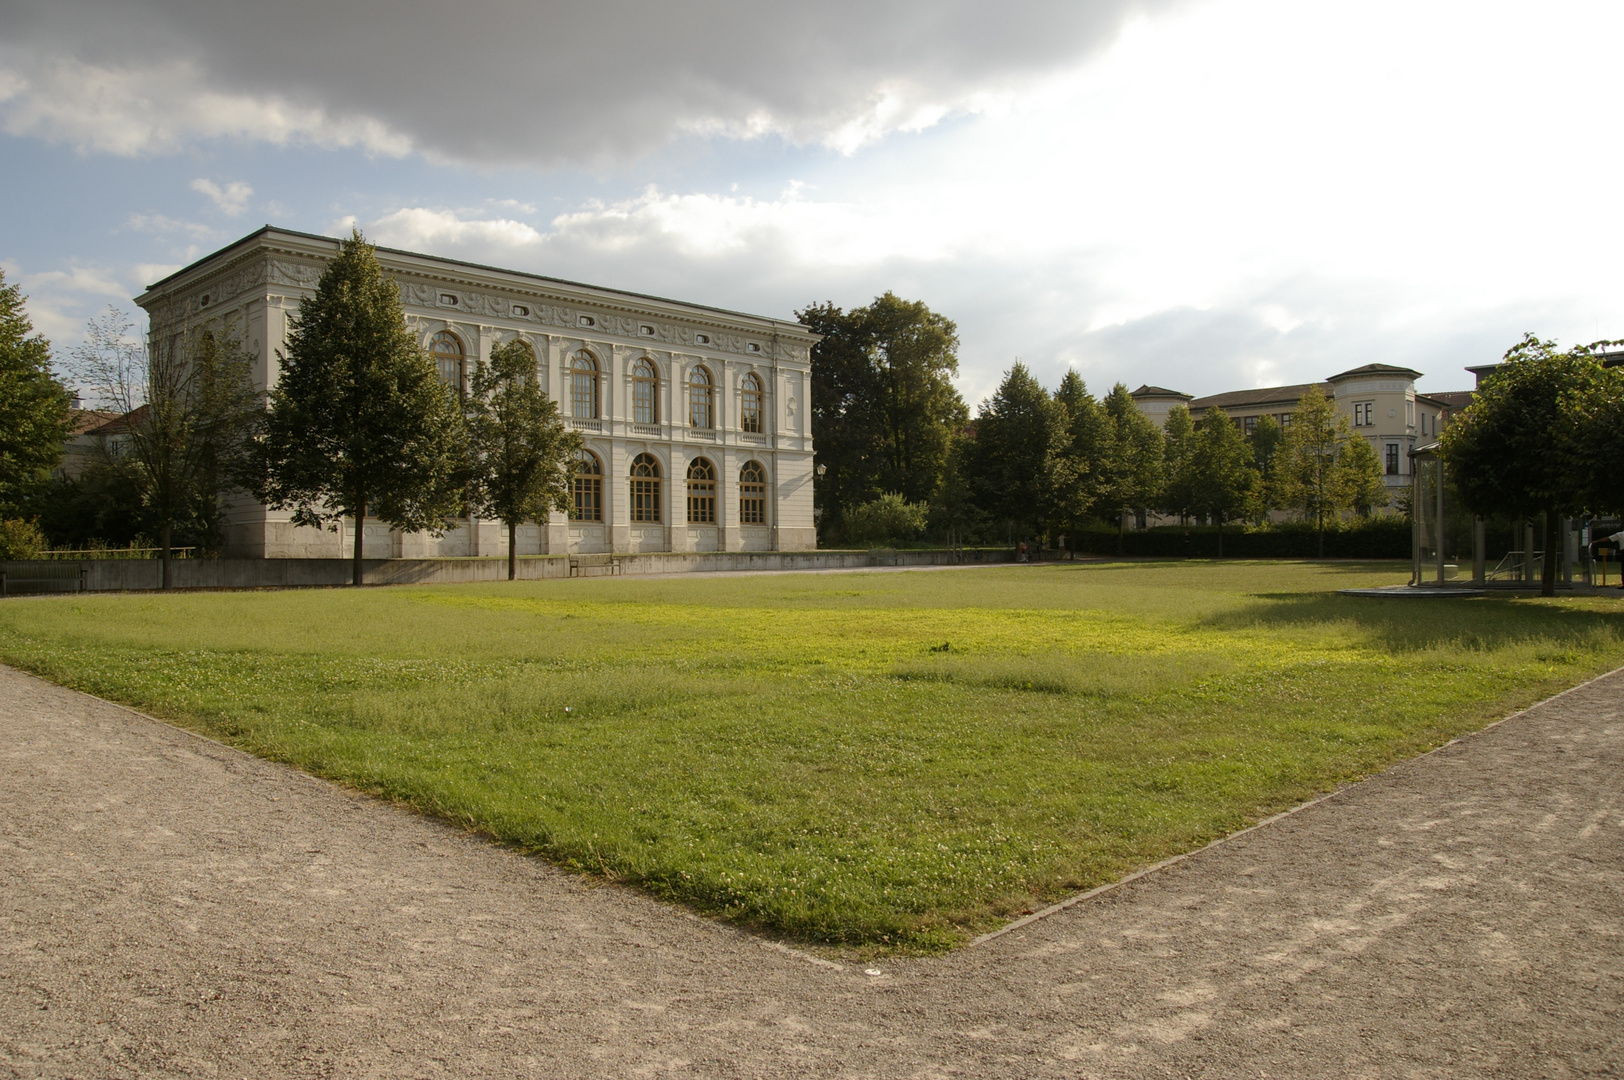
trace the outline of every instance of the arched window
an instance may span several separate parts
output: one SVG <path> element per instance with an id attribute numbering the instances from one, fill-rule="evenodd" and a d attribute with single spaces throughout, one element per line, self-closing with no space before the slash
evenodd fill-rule
<path id="1" fill-rule="evenodd" d="M 460 394 L 465 391 L 466 355 L 461 339 L 449 330 L 441 330 L 430 338 L 429 351 L 435 362 L 440 378 Z"/>
<path id="2" fill-rule="evenodd" d="M 763 432 L 763 391 L 760 379 L 753 373 L 747 373 L 742 381 L 740 422 L 743 431 L 758 434 Z"/>
<path id="3" fill-rule="evenodd" d="M 591 354 L 583 350 L 575 355 L 571 362 L 571 416 L 578 419 L 598 419 L 600 414 L 599 379 L 598 364 Z"/>
<path id="4" fill-rule="evenodd" d="M 601 522 L 603 518 L 603 479 L 601 461 L 590 451 L 583 449 L 577 452 L 575 477 L 572 483 L 573 503 L 570 515 L 572 520 L 588 522 Z"/>
<path id="5" fill-rule="evenodd" d="M 695 367 L 690 376 L 690 427 L 709 430 L 714 428 L 714 390 L 711 376 L 708 370 L 702 367 Z"/>
<path id="6" fill-rule="evenodd" d="M 740 524 L 767 524 L 766 504 L 766 472 L 758 462 L 749 461 L 740 470 Z"/>
<path id="7" fill-rule="evenodd" d="M 635 364 L 632 371 L 633 401 L 633 422 L 637 424 L 652 425 L 658 423 L 657 392 L 658 378 L 654 364 L 648 358 L 642 358 Z"/>
<path id="8" fill-rule="evenodd" d="M 690 464 L 687 475 L 687 519 L 690 524 L 716 524 L 716 516 L 717 496 L 716 472 L 710 461 L 699 457 Z"/>
<path id="9" fill-rule="evenodd" d="M 658 460 L 648 453 L 637 455 L 633 461 L 630 474 L 631 518 L 632 523 L 657 523 L 661 521 L 660 499 L 661 473 Z"/>

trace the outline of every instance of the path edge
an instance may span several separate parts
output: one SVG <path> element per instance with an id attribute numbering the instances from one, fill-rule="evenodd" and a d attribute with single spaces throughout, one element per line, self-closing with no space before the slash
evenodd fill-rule
<path id="1" fill-rule="evenodd" d="M 1474 730 L 1455 737 L 1420 754 L 1394 762 L 1379 771 L 1260 820 L 1245 828 L 1219 837 L 1202 846 L 1141 868 L 1119 879 L 1071 896 L 972 939 L 964 948 L 973 949 L 1027 926 L 1226 844 L 1326 802 L 1371 782 L 1395 768 L 1424 759 L 1459 743 L 1485 735 L 1494 729 L 1559 699 L 1624 671 L 1624 665 L 1602 673 Z"/>

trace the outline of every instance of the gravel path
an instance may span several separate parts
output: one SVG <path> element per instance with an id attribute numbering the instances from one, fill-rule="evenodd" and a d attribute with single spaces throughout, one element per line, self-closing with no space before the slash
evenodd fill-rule
<path id="1" fill-rule="evenodd" d="M 881 962 L 877 977 L 787 951 L 614 887 L 595 887 L 437 824 L 0 667 L 0 1075 L 27 1077 L 315 1076 L 376 1077 L 1433 1077 L 1618 1075 L 1624 1040 L 1624 670 L 1257 830 L 982 945 L 942 958 Z"/>

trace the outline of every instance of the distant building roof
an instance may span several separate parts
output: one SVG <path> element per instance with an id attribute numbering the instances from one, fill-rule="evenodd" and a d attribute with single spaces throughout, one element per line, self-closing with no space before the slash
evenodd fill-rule
<path id="1" fill-rule="evenodd" d="M 1462 410 L 1470 405 L 1476 392 L 1468 391 L 1437 392 L 1417 395 L 1418 400 L 1426 400 L 1452 412 Z"/>
<path id="2" fill-rule="evenodd" d="M 1412 380 L 1422 377 L 1421 373 L 1408 368 L 1376 363 L 1372 363 L 1331 376 L 1328 380 L 1333 383 L 1344 379 L 1369 376 L 1399 376 L 1406 377 Z"/>
<path id="3" fill-rule="evenodd" d="M 1240 408 L 1259 408 L 1271 405 L 1294 405 L 1309 388 L 1317 386 L 1330 397 L 1333 387 L 1329 382 L 1324 382 L 1261 388 L 1221 393 L 1191 400 L 1189 406 L 1192 412 L 1203 411 L 1211 406 L 1226 410 Z"/>
<path id="4" fill-rule="evenodd" d="M 110 421 L 116 419 L 120 414 L 115 411 L 86 409 L 70 409 L 68 436 L 73 437 L 89 433 Z"/>
<path id="5" fill-rule="evenodd" d="M 1147 384 L 1130 392 L 1130 397 L 1137 399 L 1142 398 L 1174 398 L 1184 401 L 1192 401 L 1192 396 L 1181 392 L 1161 387 L 1151 386 Z"/>
<path id="6" fill-rule="evenodd" d="M 85 434 L 104 436 L 128 431 L 146 416 L 149 406 L 141 405 L 127 414 L 105 413 L 103 422 L 86 429 Z"/>

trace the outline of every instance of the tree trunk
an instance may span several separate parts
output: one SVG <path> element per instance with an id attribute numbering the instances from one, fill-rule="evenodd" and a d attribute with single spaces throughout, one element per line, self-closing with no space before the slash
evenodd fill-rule
<path id="1" fill-rule="evenodd" d="M 1119 526 L 1117 550 L 1117 554 L 1119 558 L 1123 556 L 1125 527 L 1125 513 L 1119 513 Z"/>
<path id="2" fill-rule="evenodd" d="M 171 568 L 172 550 L 172 524 L 165 520 L 160 529 L 161 588 L 168 591 L 172 586 Z"/>
<path id="3" fill-rule="evenodd" d="M 363 561 L 364 520 L 366 509 L 366 500 L 361 498 L 358 502 L 355 512 L 355 522 L 352 570 L 352 587 L 360 587 L 363 583 Z"/>
<path id="4" fill-rule="evenodd" d="M 509 521 L 508 526 L 508 540 L 509 544 L 508 561 L 508 580 L 513 581 L 516 577 L 516 522 Z"/>
<path id="5" fill-rule="evenodd" d="M 1554 512 L 1548 510 L 1545 515 L 1545 547 L 1542 572 L 1541 596 L 1554 596 L 1556 579 L 1560 563 L 1558 547 L 1561 542 L 1561 517 Z"/>
<path id="6" fill-rule="evenodd" d="M 1217 558 L 1223 559 L 1222 527 L 1222 517 L 1216 517 L 1217 529 Z"/>
<path id="7" fill-rule="evenodd" d="M 1317 514 L 1317 558 L 1324 559 L 1324 514 L 1321 512 Z"/>

